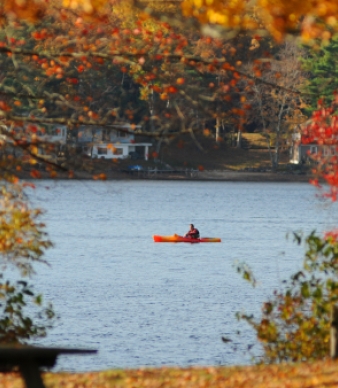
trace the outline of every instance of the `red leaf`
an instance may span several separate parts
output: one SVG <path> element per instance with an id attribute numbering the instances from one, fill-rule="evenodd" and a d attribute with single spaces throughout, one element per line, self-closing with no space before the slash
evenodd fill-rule
<path id="1" fill-rule="evenodd" d="M 4 111 L 10 111 L 11 109 L 11 107 L 5 102 L 4 101 L 0 101 L 0 109 Z"/>
<path id="2" fill-rule="evenodd" d="M 36 133 L 37 133 L 38 129 L 39 128 L 35 125 L 29 125 L 27 128 L 29 132 Z"/>
<path id="3" fill-rule="evenodd" d="M 173 94 L 178 92 L 178 89 L 174 86 L 169 86 L 167 89 L 168 93 L 169 93 Z"/>
<path id="4" fill-rule="evenodd" d="M 67 81 L 70 83 L 74 84 L 78 84 L 79 82 L 77 78 L 67 78 Z"/>
<path id="5" fill-rule="evenodd" d="M 30 174 L 33 178 L 37 179 L 41 178 L 41 176 L 40 172 L 36 170 L 32 170 L 30 173 Z"/>

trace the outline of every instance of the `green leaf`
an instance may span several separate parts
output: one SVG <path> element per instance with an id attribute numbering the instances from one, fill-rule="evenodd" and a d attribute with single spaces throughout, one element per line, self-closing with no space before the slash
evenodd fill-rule
<path id="1" fill-rule="evenodd" d="M 307 282 L 304 282 L 301 287 L 301 295 L 305 298 L 309 298 L 310 296 L 310 291 L 309 286 Z"/>

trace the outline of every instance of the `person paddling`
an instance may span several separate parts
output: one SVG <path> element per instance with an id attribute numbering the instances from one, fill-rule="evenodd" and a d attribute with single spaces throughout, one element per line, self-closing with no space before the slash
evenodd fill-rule
<path id="1" fill-rule="evenodd" d="M 200 238 L 200 234 L 198 229 L 193 226 L 195 225 L 191 224 L 190 225 L 190 230 L 186 233 L 184 237 L 187 238 L 198 239 Z"/>

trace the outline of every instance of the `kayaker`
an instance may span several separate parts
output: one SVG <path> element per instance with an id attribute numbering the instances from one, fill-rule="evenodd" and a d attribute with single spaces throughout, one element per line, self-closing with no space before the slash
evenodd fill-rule
<path id="1" fill-rule="evenodd" d="M 189 238 L 195 239 L 199 239 L 200 238 L 200 234 L 198 229 L 193 226 L 195 225 L 191 224 L 190 225 L 190 230 L 186 233 L 184 237 Z"/>

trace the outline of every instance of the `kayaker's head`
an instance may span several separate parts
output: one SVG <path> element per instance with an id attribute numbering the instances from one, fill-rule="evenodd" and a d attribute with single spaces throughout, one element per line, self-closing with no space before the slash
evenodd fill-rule
<path id="1" fill-rule="evenodd" d="M 193 230 L 194 229 L 194 225 L 192 224 L 190 224 L 190 230 Z"/>

